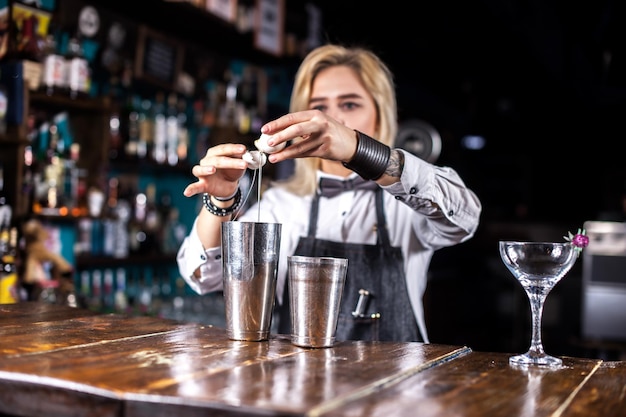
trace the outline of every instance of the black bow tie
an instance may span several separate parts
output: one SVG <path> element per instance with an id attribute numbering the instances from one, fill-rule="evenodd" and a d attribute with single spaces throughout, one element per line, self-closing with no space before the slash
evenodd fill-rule
<path id="1" fill-rule="evenodd" d="M 345 191 L 356 190 L 360 189 L 363 190 L 375 190 L 378 188 L 378 184 L 373 181 L 367 180 L 359 176 L 352 179 L 344 180 L 340 180 L 324 177 L 319 180 L 320 195 L 328 198 L 336 196 Z"/>

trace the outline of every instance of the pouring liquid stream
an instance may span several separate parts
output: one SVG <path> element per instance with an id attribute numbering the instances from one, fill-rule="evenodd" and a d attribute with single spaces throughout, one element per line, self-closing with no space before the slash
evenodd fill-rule
<path id="1" fill-rule="evenodd" d="M 257 222 L 261 223 L 260 222 L 261 210 L 261 206 L 260 202 L 261 198 L 261 194 L 262 174 L 262 168 L 263 170 L 262 163 L 261 165 L 258 169 L 257 186 L 257 199 L 258 207 Z M 261 158 L 262 160 L 262 155 Z"/>
<path id="2" fill-rule="evenodd" d="M 263 159 L 267 156 L 263 153 L 258 151 L 258 159 L 257 164 L 254 168 L 250 168 L 253 170 L 253 175 L 250 186 L 237 213 L 232 217 L 235 221 L 241 212 L 241 207 L 244 207 L 256 183 L 257 187 L 257 199 L 258 205 L 257 222 L 261 222 L 261 210 L 260 203 L 261 195 L 262 173 Z M 249 163 L 253 162 L 253 160 L 248 160 Z"/>

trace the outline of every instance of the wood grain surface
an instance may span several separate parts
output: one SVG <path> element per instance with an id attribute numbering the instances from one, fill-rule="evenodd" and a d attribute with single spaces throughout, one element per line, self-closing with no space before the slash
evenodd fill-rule
<path id="1" fill-rule="evenodd" d="M 626 363 L 565 357 L 563 367 L 556 369 L 510 367 L 508 363 L 509 354 L 472 351 L 469 347 L 416 343 L 371 342 L 342 342 L 326 349 L 306 349 L 294 346 L 287 335 L 272 335 L 267 342 L 246 342 L 229 340 L 224 329 L 151 317 L 129 317 L 114 314 L 102 315 L 59 306 L 25 303 L 0 306 L 0 414 L 22 416 L 122 416 L 126 417 L 195 416 L 406 416 L 481 416 L 620 417 L 626 415 Z"/>

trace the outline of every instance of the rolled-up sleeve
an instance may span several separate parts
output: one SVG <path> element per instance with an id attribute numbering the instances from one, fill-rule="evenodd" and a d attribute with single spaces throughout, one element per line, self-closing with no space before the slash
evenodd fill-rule
<path id="1" fill-rule="evenodd" d="M 412 209 L 425 215 L 431 227 L 425 229 L 419 225 L 420 233 L 423 238 L 436 246 L 464 241 L 472 237 L 478 227 L 482 206 L 480 200 L 465 184 L 456 171 L 448 167 L 439 167 L 422 160 L 404 151 L 405 155 L 405 166 L 400 182 L 383 188 Z"/>
<path id="2" fill-rule="evenodd" d="M 185 239 L 178 250 L 177 257 L 177 261 L 179 272 L 187 284 L 198 294 L 204 294 L 222 290 L 223 286 L 222 281 L 222 276 L 221 247 L 205 249 L 202 244 L 196 232 L 196 222 L 194 222 L 191 232 Z M 200 268 L 199 274 L 195 273 Z"/>

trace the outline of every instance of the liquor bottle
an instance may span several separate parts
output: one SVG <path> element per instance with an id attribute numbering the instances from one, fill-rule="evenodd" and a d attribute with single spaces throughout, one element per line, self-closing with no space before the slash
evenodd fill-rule
<path id="1" fill-rule="evenodd" d="M 167 159 L 167 120 L 165 112 L 164 93 L 159 91 L 156 96 L 153 108 L 153 123 L 154 129 L 152 158 L 159 164 L 165 164 Z"/>
<path id="2" fill-rule="evenodd" d="M 67 71 L 66 69 L 67 84 L 69 91 L 70 98 L 84 97 L 88 95 L 90 87 L 90 70 L 88 62 L 84 55 L 82 45 L 77 37 L 71 37 L 68 42 L 68 48 L 66 57 L 66 61 Z"/>
<path id="3" fill-rule="evenodd" d="M 158 207 L 156 197 L 156 186 L 153 182 L 147 185 L 145 194 L 146 196 L 146 209 L 144 226 L 144 230 L 146 234 L 146 242 L 145 240 L 146 251 L 150 253 L 159 253 L 160 248 L 163 224 L 161 217 L 161 214 Z"/>
<path id="4" fill-rule="evenodd" d="M 120 259 L 121 258 L 125 258 L 129 255 L 130 245 L 128 231 L 128 226 L 132 213 L 132 209 L 129 202 L 125 199 L 121 198 L 118 201 L 115 212 L 116 218 L 115 231 L 116 241 L 113 254 L 113 257 Z"/>
<path id="5" fill-rule="evenodd" d="M 122 129 L 122 133 L 125 137 L 125 143 L 124 148 L 125 158 L 133 160 L 138 158 L 140 138 L 140 115 L 141 101 L 139 97 L 134 95 L 127 99 L 127 104 L 124 113 L 124 122 L 121 128 Z M 143 148 L 142 151 L 145 156 L 145 151 Z"/>
<path id="6" fill-rule="evenodd" d="M 140 105 L 138 117 L 139 136 L 137 146 L 137 157 L 140 159 L 144 159 L 150 156 L 152 152 L 154 132 L 154 119 L 151 114 L 152 106 L 151 100 L 138 98 Z"/>
<path id="7" fill-rule="evenodd" d="M 3 169 L 0 163 L 0 256 L 2 256 L 9 251 L 9 231 L 11 223 L 12 213 L 12 207 L 8 204 L 6 199 L 3 193 Z"/>
<path id="8" fill-rule="evenodd" d="M 57 52 L 57 43 L 53 35 L 50 34 L 45 37 L 43 53 L 44 54 L 40 89 L 48 95 L 52 95 L 56 93 L 63 93 L 67 92 L 66 76 L 65 72 L 67 67 L 66 66 L 65 58 Z"/>
<path id="9" fill-rule="evenodd" d="M 50 122 L 48 133 L 48 147 L 46 151 L 46 164 L 43 169 L 44 190 L 40 197 L 39 206 L 44 214 L 60 214 L 63 203 L 63 188 L 65 169 L 64 162 L 62 156 L 64 143 L 59 136 L 56 124 Z"/>
<path id="10" fill-rule="evenodd" d="M 115 283 L 115 279 L 113 270 L 109 268 L 105 268 L 103 275 L 103 307 L 105 312 L 113 312 L 115 309 L 115 295 L 114 291 Z"/>
<path id="11" fill-rule="evenodd" d="M 12 231 L 11 227 L 12 211 L 12 207 L 8 204 L 3 192 L 4 186 L 4 172 L 2 164 L 0 162 L 0 304 L 17 302 L 17 278 L 15 266 L 15 253 L 17 249 L 16 242 L 12 242 Z"/>
<path id="12" fill-rule="evenodd" d="M 221 102 L 219 112 L 218 121 L 218 125 L 222 127 L 237 127 L 237 98 L 240 81 L 240 77 L 233 74 L 231 70 L 227 70 L 224 75 L 224 79 L 226 84 L 222 86 L 224 88 L 223 92 L 219 92 L 220 102 Z"/>
<path id="13" fill-rule="evenodd" d="M 167 106 L 166 131 L 166 155 L 167 163 L 171 166 L 177 165 L 178 161 L 179 126 L 178 109 L 178 98 L 175 93 L 171 93 L 168 95 Z"/>
<path id="14" fill-rule="evenodd" d="M 73 217 L 87 216 L 89 214 L 88 201 L 88 188 L 87 184 L 88 170 L 83 168 L 77 168 L 77 162 L 74 162 L 74 168 L 72 171 L 72 193 L 73 199 L 76 205 L 72 210 Z M 71 145 L 72 149 L 80 145 L 75 143 Z"/>
<path id="15" fill-rule="evenodd" d="M 79 219 L 77 227 L 78 232 L 76 242 L 74 246 L 74 250 L 77 255 L 86 254 L 92 254 L 93 227 L 93 223 L 98 220 L 85 217 L 80 219 Z"/>
<path id="16" fill-rule="evenodd" d="M 132 217 L 128 226 L 128 233 L 129 249 L 132 254 L 141 254 L 146 252 L 146 234 L 145 230 L 146 208 L 146 194 L 141 192 L 137 192 L 133 194 L 133 202 Z"/>
<path id="17" fill-rule="evenodd" d="M 123 313 L 127 311 L 129 304 L 126 291 L 126 268 L 121 267 L 116 270 L 116 281 L 114 301 L 115 306 L 115 310 L 119 313 Z"/>
<path id="18" fill-rule="evenodd" d="M 112 113 L 109 119 L 109 159 L 114 160 L 118 159 L 122 159 L 124 151 L 124 146 L 122 136 L 120 130 L 120 117 L 118 113 Z"/>
<path id="19" fill-rule="evenodd" d="M 0 161 L 0 211 L 3 206 L 7 205 L 7 199 L 4 193 L 4 168 L 2 163 Z M 0 222 L 2 221 L 2 217 L 0 217 Z"/>
<path id="20" fill-rule="evenodd" d="M 78 305 L 82 308 L 87 308 L 89 307 L 91 288 L 91 278 L 90 274 L 88 270 L 83 270 L 80 274 L 80 288 L 78 296 Z"/>
<path id="21" fill-rule="evenodd" d="M 18 25 L 15 40 L 15 47 L 10 50 L 11 57 L 20 60 L 28 60 L 36 62 L 40 62 L 42 57 L 41 39 L 36 29 L 38 22 L 37 16 L 32 15 L 21 20 L 21 26 Z"/>
<path id="22" fill-rule="evenodd" d="M 139 291 L 138 308 L 140 313 L 144 315 L 148 315 L 151 313 L 152 297 L 152 279 L 151 272 L 150 268 L 141 268 L 140 275 L 139 284 L 140 282 Z"/>
<path id="23" fill-rule="evenodd" d="M 6 117 L 9 105 L 9 100 L 6 85 L 0 83 L 0 135 L 5 135 L 7 128 L 7 119 Z"/>
<path id="24" fill-rule="evenodd" d="M 21 191 L 21 197 L 18 204 L 15 208 L 16 213 L 23 214 L 29 213 L 32 209 L 34 200 L 35 188 L 35 173 L 37 169 L 36 151 L 35 150 L 38 130 L 35 126 L 35 117 L 32 113 L 28 115 L 26 129 L 27 127 L 26 136 L 28 143 L 24 146 L 23 163 L 23 175 Z"/>
<path id="25" fill-rule="evenodd" d="M 128 304 L 127 312 L 132 315 L 136 315 L 139 311 L 140 302 L 141 278 L 141 266 L 133 266 L 128 268 L 127 272 L 126 289 L 126 293 Z"/>
<path id="26" fill-rule="evenodd" d="M 0 304 L 17 303 L 20 299 L 18 286 L 17 271 L 17 253 L 18 231 L 15 226 L 11 227 L 11 211 L 9 206 L 5 204 L 4 206 L 0 206 L 0 297 Z"/>
<path id="27" fill-rule="evenodd" d="M 69 126 L 69 117 L 68 112 L 62 111 L 54 116 L 52 126 L 56 126 L 57 145 L 57 149 L 56 153 L 59 157 L 59 161 L 62 166 L 61 181 L 58 185 L 58 189 L 60 197 L 62 215 L 71 214 L 75 216 L 80 216 L 80 209 L 78 204 L 79 192 L 79 185 L 83 186 L 86 184 L 80 184 L 86 177 L 80 178 L 81 174 L 77 166 L 80 155 L 80 144 L 74 143 Z M 81 173 L 85 176 L 86 172 Z"/>
<path id="28" fill-rule="evenodd" d="M 92 271 L 91 281 L 91 292 L 89 302 L 89 308 L 95 311 L 101 311 L 103 303 L 102 296 L 103 279 L 101 270 L 96 269 Z"/>
<path id="29" fill-rule="evenodd" d="M 106 256 L 113 256 L 115 252 L 115 248 L 117 239 L 117 222 L 118 220 L 116 210 L 117 210 L 119 187 L 119 180 L 113 177 L 108 180 L 107 200 L 102 218 L 103 230 L 103 254 Z"/>
<path id="30" fill-rule="evenodd" d="M 187 104 L 184 98 L 178 101 L 178 107 L 177 120 L 178 124 L 177 131 L 178 136 L 176 152 L 177 156 L 177 162 L 182 162 L 186 161 L 188 156 L 189 140 L 189 129 L 187 124 L 188 120 L 187 113 Z"/>

